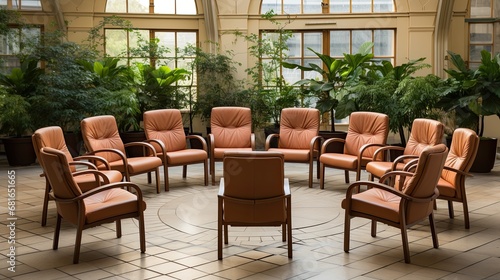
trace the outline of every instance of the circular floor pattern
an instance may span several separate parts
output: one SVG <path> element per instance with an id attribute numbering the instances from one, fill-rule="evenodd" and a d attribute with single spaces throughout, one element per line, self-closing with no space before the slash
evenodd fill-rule
<path id="1" fill-rule="evenodd" d="M 339 193 L 301 187 L 292 187 L 292 227 L 294 231 L 294 237 L 298 237 L 298 235 L 304 235 L 304 239 L 316 237 L 315 232 L 320 232 L 323 237 L 325 233 L 325 228 L 333 234 L 339 233 L 343 231 L 343 211 L 338 202 L 341 200 Z M 208 231 L 217 231 L 217 189 L 211 189 L 209 190 L 201 190 L 197 193 L 182 196 L 172 200 L 162 205 L 158 211 L 159 218 L 166 225 L 184 233 L 193 234 L 197 234 Z M 235 228 L 230 230 L 232 234 L 239 236 L 281 236 L 281 231 L 279 227 L 256 227 L 252 228 Z"/>

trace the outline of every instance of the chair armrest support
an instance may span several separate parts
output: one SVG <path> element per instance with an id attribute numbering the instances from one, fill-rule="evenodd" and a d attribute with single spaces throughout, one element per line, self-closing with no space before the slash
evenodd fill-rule
<path id="1" fill-rule="evenodd" d="M 271 143 L 272 138 L 278 138 L 279 140 L 280 135 L 275 133 L 273 134 L 271 134 L 267 136 L 265 143 L 265 149 L 266 151 L 269 150 L 270 146 L 270 141 Z"/>
<path id="2" fill-rule="evenodd" d="M 186 139 L 195 139 L 199 141 L 202 145 L 203 150 L 208 151 L 208 148 L 206 140 L 202 137 L 198 135 L 188 135 L 187 134 Z"/>
<path id="3" fill-rule="evenodd" d="M 463 171 L 461 170 L 456 169 L 452 167 L 446 166 L 444 166 L 443 169 L 448 171 L 458 173 L 460 175 L 468 177 L 473 177 L 474 175 Z"/>
<path id="4" fill-rule="evenodd" d="M 106 168 L 107 170 L 111 170 L 111 169 L 107 160 L 104 158 L 100 156 L 94 155 L 84 155 L 73 158 L 74 162 L 75 161 L 87 160 L 91 162 L 95 165 L 98 165 L 97 162 L 102 162 L 102 163 Z"/>
<path id="5" fill-rule="evenodd" d="M 89 174 L 94 174 L 96 181 L 100 181 L 98 177 L 101 177 L 104 182 L 104 184 L 108 184 L 110 183 L 109 179 L 105 174 L 100 171 L 92 169 L 87 169 L 89 170 L 77 171 L 72 173 L 73 176 L 77 176 Z"/>
<path id="6" fill-rule="evenodd" d="M 395 150 L 404 151 L 404 149 L 403 147 L 395 146 L 383 146 L 375 151 L 373 157 L 372 161 L 377 161 L 377 157 L 378 158 L 380 153 L 383 153 L 391 150 Z"/>
<path id="7" fill-rule="evenodd" d="M 92 169 L 97 170 L 97 169 L 96 165 L 90 162 L 80 161 L 75 161 L 67 163 L 71 166 L 77 166 L 79 165 L 87 167 L 90 169 Z"/>
<path id="8" fill-rule="evenodd" d="M 328 146 L 334 142 L 338 142 L 344 144 L 345 144 L 345 139 L 339 138 L 330 138 L 326 140 L 325 140 L 321 146 L 321 154 L 323 154 L 325 153 Z"/>
<path id="9" fill-rule="evenodd" d="M 150 150 L 152 155 L 155 157 L 157 156 L 156 152 L 154 148 L 151 144 L 144 142 L 131 142 L 124 144 L 124 146 L 125 148 L 133 146 L 144 146 L 142 147 Z"/>

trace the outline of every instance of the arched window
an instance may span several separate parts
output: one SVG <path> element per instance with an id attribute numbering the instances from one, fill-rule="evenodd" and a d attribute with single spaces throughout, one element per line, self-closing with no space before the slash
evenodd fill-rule
<path id="1" fill-rule="evenodd" d="M 153 0 L 150 6 L 150 0 L 108 0 L 106 4 L 106 12 L 111 13 L 140 13 L 163 14 L 180 14 L 193 15 L 197 14 L 195 0 Z"/>
<path id="2" fill-rule="evenodd" d="M 473 69 L 477 68 L 481 60 L 481 51 L 486 50 L 494 54 L 500 52 L 500 23 L 498 19 L 500 16 L 500 2 L 493 0 L 474 0 L 470 2 L 469 17 L 467 20 L 469 23 L 469 67 Z"/>

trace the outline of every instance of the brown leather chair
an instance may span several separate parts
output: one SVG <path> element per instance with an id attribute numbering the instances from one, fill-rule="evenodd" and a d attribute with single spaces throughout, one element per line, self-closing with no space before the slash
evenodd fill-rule
<path id="1" fill-rule="evenodd" d="M 373 160 L 373 155 L 378 147 L 385 146 L 389 130 L 389 117 L 385 114 L 370 112 L 353 112 L 349 118 L 349 126 L 346 139 L 334 138 L 327 139 L 322 146 L 320 160 L 320 188 L 324 189 L 324 179 L 325 167 L 341 169 L 345 170 L 345 182 L 349 184 L 349 171 L 356 171 L 356 181 L 360 180 L 361 170 L 365 167 L 367 163 Z M 326 153 L 328 146 L 336 142 L 343 143 L 344 149 L 343 153 Z"/>
<path id="2" fill-rule="evenodd" d="M 122 181 L 123 177 L 119 171 L 111 170 L 108 163 L 104 158 L 95 156 L 82 156 L 73 158 L 66 144 L 63 132 L 61 128 L 57 126 L 51 126 L 37 129 L 32 136 L 34 149 L 42 169 L 45 169 L 41 160 L 40 159 L 40 149 L 46 147 L 53 148 L 59 150 L 65 154 L 71 170 L 72 172 L 76 172 L 76 166 L 82 166 L 85 168 L 97 169 L 98 168 L 88 160 L 95 162 L 101 162 L 105 169 L 102 170 L 108 181 L 113 183 Z M 102 180 L 97 180 L 95 174 L 81 174 L 74 178 L 82 192 L 86 192 L 102 184 Z M 51 199 L 50 195 L 52 188 L 46 176 L 46 184 L 42 212 L 41 226 L 46 226 L 47 217 L 48 203 Z"/>
<path id="3" fill-rule="evenodd" d="M 420 154 L 426 147 L 441 144 L 443 140 L 444 125 L 440 122 L 435 120 L 419 118 L 413 122 L 409 139 L 405 147 L 391 146 L 387 146 L 380 148 L 374 153 L 373 160 L 366 165 L 366 171 L 370 173 L 370 178 L 372 181 L 374 177 L 379 178 L 386 173 L 393 170 L 401 170 L 409 160 L 418 158 Z M 402 156 L 398 157 L 394 162 L 380 160 L 381 155 L 384 155 L 391 150 L 396 151 L 402 151 Z"/>
<path id="4" fill-rule="evenodd" d="M 106 176 L 101 172 L 97 170 L 86 170 L 77 172 L 99 176 L 105 181 L 106 184 L 83 193 L 74 180 L 74 173 L 71 172 L 66 155 L 61 151 L 51 148 L 46 147 L 41 149 L 40 154 L 40 158 L 43 163 L 45 173 L 53 189 L 53 196 L 57 206 L 57 221 L 54 234 L 53 247 L 54 251 L 58 248 L 59 234 L 61 226 L 61 220 L 63 219 L 77 226 L 77 230 L 73 260 L 75 264 L 79 262 L 79 257 L 82 234 L 82 230 L 106 223 L 115 222 L 117 239 L 121 237 L 121 219 L 130 218 L 137 218 L 139 222 L 140 248 L 142 254 L 145 252 L 145 233 L 143 212 L 146 208 L 145 202 L 143 201 L 141 189 L 135 184 L 128 182 L 121 182 L 109 184 Z M 124 187 L 131 188 L 135 191 L 135 194 L 123 189 Z"/>
<path id="5" fill-rule="evenodd" d="M 213 107 L 211 114 L 211 133 L 207 136 L 209 137 L 210 163 L 210 173 L 212 177 L 212 185 L 215 185 L 215 161 L 222 161 L 225 152 L 228 151 L 242 150 L 251 151 L 255 150 L 255 136 L 252 132 L 252 120 L 251 111 L 249 108 L 241 107 Z"/>
<path id="6" fill-rule="evenodd" d="M 479 143 L 479 138 L 476 133 L 472 130 L 464 128 L 459 128 L 454 131 L 450 148 L 441 177 L 438 182 L 437 187 L 439 191 L 439 195 L 438 199 L 448 200 L 449 218 L 454 219 L 453 201 L 462 203 L 463 207 L 465 228 L 469 230 L 470 226 L 468 209 L 465 186 L 465 178 L 472 175 L 468 173 L 474 161 L 477 151 Z"/>
<path id="7" fill-rule="evenodd" d="M 224 243 L 228 245 L 228 225 L 235 226 L 282 226 L 282 242 L 288 241 L 288 257 L 292 259 L 292 231 L 291 198 L 288 180 L 284 176 L 284 155 L 278 152 L 270 152 L 258 151 L 254 152 L 242 151 L 230 151 L 225 153 L 223 164 L 224 175 L 220 182 L 218 197 L 218 259 L 222 260 L 222 239 L 224 235 Z"/>
<path id="8" fill-rule="evenodd" d="M 143 142 L 132 142 L 124 145 L 119 135 L 118 129 L 115 118 L 109 115 L 98 116 L 86 118 L 81 121 L 82 136 L 89 155 L 98 155 L 106 159 L 113 170 L 117 170 L 124 174 L 126 181 L 130 181 L 130 176 L 146 173 L 155 172 L 156 178 L 156 190 L 158 194 L 160 191 L 159 167 L 162 166 L 162 161 L 157 155 L 155 149 L 151 144 Z M 125 147 L 139 146 L 146 150 L 145 155 L 140 157 L 127 157 L 125 151 Z M 98 165 L 98 169 L 103 169 L 103 165 Z M 151 181 L 148 173 L 148 181 Z"/>
<path id="9" fill-rule="evenodd" d="M 312 187 L 313 164 L 315 158 L 318 162 L 317 173 L 319 179 L 319 166 L 320 146 L 322 137 L 318 136 L 319 134 L 320 115 L 319 110 L 312 108 L 286 108 L 281 111 L 280 134 L 271 134 L 266 138 L 265 149 L 267 151 L 280 152 L 284 154 L 285 162 L 309 163 L 309 187 Z M 270 148 L 272 139 L 278 137 L 278 148 Z"/>
<path id="10" fill-rule="evenodd" d="M 186 179 L 187 171 L 187 164 L 204 163 L 204 184 L 208 186 L 208 158 L 207 145 L 205 139 L 200 136 L 194 135 L 190 135 L 186 136 L 184 130 L 181 112 L 177 109 L 161 109 L 144 112 L 143 117 L 145 134 L 148 142 L 154 146 L 158 157 L 162 160 L 164 168 L 165 191 L 169 191 L 169 182 L 168 167 L 175 166 L 183 166 L 183 172 L 182 177 Z M 201 144 L 204 149 L 187 149 L 187 139 L 197 139 Z"/>
<path id="11" fill-rule="evenodd" d="M 439 193 L 436 187 L 442 171 L 448 150 L 444 144 L 429 146 L 420 153 L 415 172 L 399 171 L 392 171 L 382 176 L 379 183 L 368 181 L 359 181 L 350 185 L 346 194 L 346 198 L 342 202 L 342 206 L 345 210 L 344 237 L 344 251 L 349 253 L 350 231 L 351 218 L 356 217 L 371 219 L 371 236 L 376 237 L 376 223 L 381 222 L 400 229 L 401 232 L 405 263 L 410 263 L 410 256 L 407 233 L 407 228 L 427 218 L 429 219 L 434 249 L 439 247 L 434 221 L 433 210 L 433 202 L 438 197 Z M 381 183 L 390 177 L 400 177 L 400 180 L 387 180 L 392 182 L 397 181 L 401 183 L 394 186 L 389 186 Z M 353 193 L 362 185 L 367 185 L 369 189 L 360 193 Z"/>

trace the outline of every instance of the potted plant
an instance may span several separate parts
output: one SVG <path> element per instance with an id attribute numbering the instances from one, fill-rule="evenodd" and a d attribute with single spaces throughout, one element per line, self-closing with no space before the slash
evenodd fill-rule
<path id="1" fill-rule="evenodd" d="M 497 145 L 497 138 L 483 137 L 484 129 L 484 116 L 497 115 L 500 119 L 500 53 L 493 56 L 484 49 L 481 53 L 481 62 L 477 70 L 469 69 L 466 63 L 460 55 L 449 51 L 448 52 L 450 60 L 456 69 L 445 69 L 449 76 L 447 80 L 448 88 L 443 94 L 441 104 L 444 110 L 450 111 L 454 112 L 456 126 L 461 127 L 467 127 L 475 130 L 480 138 L 480 142 L 476 159 L 471 168 L 471 172 L 490 172 L 494 165 L 495 161 Z"/>
<path id="2" fill-rule="evenodd" d="M 341 138 L 345 139 L 347 132 L 337 132 L 335 128 L 335 110 L 342 95 L 346 93 L 346 88 L 357 83 L 364 72 L 370 61 L 373 57 L 372 51 L 373 43 L 367 42 L 360 46 L 357 54 L 344 54 L 344 57 L 339 59 L 317 52 L 310 48 L 308 49 L 312 52 L 322 61 L 323 65 L 321 66 L 312 63 L 308 66 L 283 62 L 284 67 L 292 69 L 299 69 L 303 71 L 313 71 L 317 73 L 319 78 L 302 79 L 294 84 L 301 86 L 307 94 L 312 94 L 316 99 L 316 108 L 323 114 L 328 113 L 330 118 L 331 127 L 331 131 L 320 131 L 320 135 L 325 139 L 332 138 Z M 338 145 L 331 145 L 329 152 L 342 152 L 343 147 Z"/>
<path id="3" fill-rule="evenodd" d="M 34 122 L 34 115 L 31 109 L 42 70 L 37 66 L 38 62 L 36 59 L 28 59 L 21 61 L 21 68 L 15 68 L 8 74 L 0 74 L 0 112 L 0 133 L 9 136 L 2 139 L 6 151 L 7 159 L 10 165 L 15 166 L 29 165 L 35 162 L 36 157 L 31 140 L 31 133 L 35 127 Z"/>

